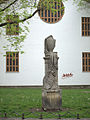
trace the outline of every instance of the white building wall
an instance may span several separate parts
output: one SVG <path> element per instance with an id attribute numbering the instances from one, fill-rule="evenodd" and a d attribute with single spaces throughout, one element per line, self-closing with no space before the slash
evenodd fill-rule
<path id="1" fill-rule="evenodd" d="M 58 52 L 59 60 L 59 64 L 58 79 L 59 85 L 90 85 L 90 72 L 82 72 L 82 52 L 90 52 L 90 37 L 82 37 L 81 34 L 81 17 L 90 17 L 90 11 L 85 10 L 81 11 L 77 11 L 77 10 L 76 6 L 72 5 L 72 1 L 71 0 L 69 1 L 64 3 L 65 7 L 65 13 L 62 19 L 58 23 L 54 24 L 49 24 L 44 22 L 39 18 L 38 14 L 33 17 L 30 21 L 30 35 L 29 33 L 26 40 L 25 40 L 23 49 L 25 52 L 24 54 L 19 56 L 19 72 L 17 73 L 10 73 L 6 72 L 6 58 L 4 57 L 0 54 L 0 86 L 16 86 L 41 85 L 43 84 L 44 70 L 44 59 L 43 61 L 44 53 L 44 39 L 50 35 L 54 35 L 53 36 L 56 40 L 56 47 L 54 51 Z M 62 75 L 66 73 L 72 73 L 73 75 L 74 76 L 64 79 L 62 79 Z M 1 41 L 2 40 L 5 38 L 1 37 Z M 2 50 L 2 51 L 5 55 L 5 51 Z M 1 42 L 0 44 L 1 46 Z"/>

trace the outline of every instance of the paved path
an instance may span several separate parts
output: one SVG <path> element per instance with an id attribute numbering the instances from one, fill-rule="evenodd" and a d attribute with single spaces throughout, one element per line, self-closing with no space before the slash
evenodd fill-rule
<path id="1" fill-rule="evenodd" d="M 35 118 L 31 119 L 33 118 L 29 118 L 27 119 L 22 119 L 25 120 L 90 120 L 90 118 L 87 118 L 77 119 L 70 118 L 64 119 L 65 118 L 61 119 L 33 119 Z M 23 120 L 20 118 L 0 118 L 0 120 Z"/>

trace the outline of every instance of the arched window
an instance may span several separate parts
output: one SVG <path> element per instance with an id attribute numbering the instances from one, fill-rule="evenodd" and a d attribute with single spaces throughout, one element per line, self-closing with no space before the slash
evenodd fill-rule
<path id="1" fill-rule="evenodd" d="M 38 5 L 40 9 L 38 13 L 40 17 L 44 22 L 49 23 L 55 23 L 62 19 L 64 12 L 64 6 L 62 2 L 60 1 L 62 0 L 52 0 L 48 2 L 47 0 L 46 1 L 44 0 L 45 1 L 43 4 L 43 0 L 40 0 Z"/>

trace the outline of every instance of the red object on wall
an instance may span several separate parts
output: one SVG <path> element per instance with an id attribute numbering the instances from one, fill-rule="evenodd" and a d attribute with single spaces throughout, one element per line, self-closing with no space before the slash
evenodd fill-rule
<path id="1" fill-rule="evenodd" d="M 71 73 L 67 73 L 69 74 L 63 74 L 62 78 L 68 77 L 72 77 L 74 75 Z"/>

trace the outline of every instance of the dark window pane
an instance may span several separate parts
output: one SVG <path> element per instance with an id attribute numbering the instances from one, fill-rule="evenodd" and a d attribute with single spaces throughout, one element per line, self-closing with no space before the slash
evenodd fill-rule
<path id="1" fill-rule="evenodd" d="M 16 57 L 18 57 L 18 53 L 16 53 Z"/>
<path id="2" fill-rule="evenodd" d="M 90 59 L 88 61 L 90 66 Z"/>
<path id="3" fill-rule="evenodd" d="M 57 17 L 57 12 L 55 12 L 55 17 Z"/>
<path id="4" fill-rule="evenodd" d="M 12 53 L 10 53 L 10 57 L 12 57 Z"/>
<path id="5" fill-rule="evenodd" d="M 85 18 L 85 22 L 87 22 L 87 18 Z"/>
<path id="6" fill-rule="evenodd" d="M 84 58 L 84 54 L 83 52 L 83 56 Z"/>
<path id="7" fill-rule="evenodd" d="M 60 17 L 60 11 L 58 11 L 58 17 Z"/>
<path id="8" fill-rule="evenodd" d="M 7 59 L 7 65 L 9 65 L 9 59 Z"/>
<path id="9" fill-rule="evenodd" d="M 45 10 L 45 17 L 47 17 L 47 10 Z"/>
<path id="10" fill-rule="evenodd" d="M 41 12 L 42 18 L 43 16 L 43 9 Z"/>
<path id="11" fill-rule="evenodd" d="M 82 36 L 84 36 L 84 32 L 82 32 Z"/>
<path id="12" fill-rule="evenodd" d="M 58 9 L 60 9 L 60 5 L 58 5 Z M 61 6 L 62 7 L 63 7 L 62 3 Z"/>
<path id="13" fill-rule="evenodd" d="M 53 19 L 52 17 L 52 21 L 53 23 Z"/>
<path id="14" fill-rule="evenodd" d="M 18 71 L 18 67 L 16 67 L 16 71 Z"/>
<path id="15" fill-rule="evenodd" d="M 86 66 L 87 64 L 87 58 L 86 60 Z"/>
<path id="16" fill-rule="evenodd" d="M 57 9 L 57 3 L 55 1 L 55 9 Z"/>
<path id="17" fill-rule="evenodd" d="M 86 56 L 87 58 L 87 54 L 86 52 Z"/>
<path id="18" fill-rule="evenodd" d="M 83 71 L 85 71 L 84 68 L 83 66 Z"/>
<path id="19" fill-rule="evenodd" d="M 88 36 L 90 36 L 90 32 L 88 32 Z"/>
<path id="20" fill-rule="evenodd" d="M 12 71 L 12 67 L 10 67 L 10 71 Z"/>
<path id="21" fill-rule="evenodd" d="M 90 16 L 88 19 L 88 22 L 90 22 Z"/>
<path id="22" fill-rule="evenodd" d="M 89 70 L 90 72 L 90 68 L 89 66 Z"/>
<path id="23" fill-rule="evenodd" d="M 48 17 L 50 17 L 50 11 L 48 9 Z"/>
<path id="24" fill-rule="evenodd" d="M 87 30 L 87 24 L 85 24 L 85 30 Z"/>
<path id="25" fill-rule="evenodd" d="M 7 67 L 7 71 L 9 71 L 9 67 Z"/>
<path id="26" fill-rule="evenodd" d="M 18 28 L 18 26 L 20 25 L 16 24 L 16 28 Z"/>
<path id="27" fill-rule="evenodd" d="M 82 22 L 84 22 L 84 17 L 82 17 Z"/>
<path id="28" fill-rule="evenodd" d="M 86 70 L 87 72 L 87 68 L 86 66 Z"/>
<path id="29" fill-rule="evenodd" d="M 54 20 L 57 21 L 57 19 Z"/>
<path id="30" fill-rule="evenodd" d="M 84 64 L 84 58 L 83 60 L 83 66 Z"/>
<path id="31" fill-rule="evenodd" d="M 18 59 L 16 59 L 16 65 L 18 65 Z"/>
<path id="32" fill-rule="evenodd" d="M 87 36 L 87 32 L 85 32 L 85 36 Z"/>
<path id="33" fill-rule="evenodd" d="M 88 30 L 90 30 L 90 24 L 88 24 Z"/>
<path id="34" fill-rule="evenodd" d="M 9 53 L 7 53 L 7 57 L 9 57 Z"/>
<path id="35" fill-rule="evenodd" d="M 50 22 L 50 18 L 48 18 L 48 22 Z"/>
<path id="36" fill-rule="evenodd" d="M 82 30 L 84 30 L 84 24 L 82 24 Z"/>
<path id="37" fill-rule="evenodd" d="M 52 16 L 53 18 L 53 14 L 52 12 Z"/>
<path id="38" fill-rule="evenodd" d="M 13 67 L 13 71 L 15 71 L 15 67 Z"/>
<path id="39" fill-rule="evenodd" d="M 15 65 L 15 58 L 13 61 L 13 65 Z"/>
<path id="40" fill-rule="evenodd" d="M 90 53 L 89 52 L 88 57 L 90 57 Z"/>
<path id="41" fill-rule="evenodd" d="M 13 53 L 14 58 L 15 57 L 15 53 Z"/>
<path id="42" fill-rule="evenodd" d="M 12 59 L 10 59 L 10 65 L 12 65 Z"/>

